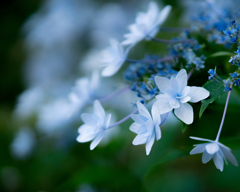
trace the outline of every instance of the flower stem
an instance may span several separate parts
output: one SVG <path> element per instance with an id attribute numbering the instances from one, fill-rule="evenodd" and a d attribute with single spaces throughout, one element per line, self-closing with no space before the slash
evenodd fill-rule
<path id="1" fill-rule="evenodd" d="M 135 110 L 121 120 L 112 125 L 111 125 L 107 128 L 109 129 L 118 125 L 124 122 L 130 118 L 132 114 L 134 114 L 138 112 L 138 109 Z"/>
<path id="2" fill-rule="evenodd" d="M 194 72 L 194 68 L 192 68 L 188 74 L 187 77 L 188 81 L 189 79 L 193 73 Z"/>
<path id="3" fill-rule="evenodd" d="M 181 28 L 167 27 L 160 27 L 160 31 L 162 31 L 166 32 L 164 31 L 169 32 L 180 32 L 188 30 L 190 30 L 190 28 L 183 28 L 179 27 Z"/>
<path id="4" fill-rule="evenodd" d="M 123 93 L 128 90 L 130 90 L 129 87 L 125 87 L 125 88 L 119 90 L 115 92 L 100 99 L 98 100 L 101 102 L 107 101 L 108 100 L 114 97 Z"/>
<path id="5" fill-rule="evenodd" d="M 148 36 L 150 39 L 156 42 L 163 43 L 178 43 L 192 41 L 190 39 L 184 40 L 173 40 L 159 39 L 154 37 Z"/>
<path id="6" fill-rule="evenodd" d="M 125 60 L 125 62 L 134 63 L 149 63 L 160 62 L 164 62 L 173 60 L 173 59 L 181 56 L 167 56 L 162 58 L 156 59 L 142 60 L 128 59 Z"/>
<path id="7" fill-rule="evenodd" d="M 231 92 L 231 89 L 228 93 L 225 106 L 222 119 L 221 122 L 218 132 L 215 142 L 216 140 L 218 143 L 219 139 L 222 129 L 225 118 L 228 105 Z M 232 85 L 230 85 L 230 88 L 232 88 Z"/>

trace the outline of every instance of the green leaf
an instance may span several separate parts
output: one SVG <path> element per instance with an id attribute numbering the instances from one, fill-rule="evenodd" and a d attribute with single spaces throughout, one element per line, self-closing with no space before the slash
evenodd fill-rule
<path id="1" fill-rule="evenodd" d="M 231 52 L 223 51 L 219 51 L 221 52 L 217 52 L 207 57 L 209 58 L 210 57 L 214 57 L 227 56 L 234 56 L 235 54 Z"/>
<path id="2" fill-rule="evenodd" d="M 210 93 L 210 97 L 207 99 L 201 101 L 202 103 L 199 114 L 199 117 L 200 119 L 203 113 L 210 103 L 213 103 L 216 99 L 221 97 L 222 94 L 224 89 L 224 85 L 221 83 L 214 81 L 209 81 L 203 85 L 203 88 L 207 89 Z"/>
<path id="3" fill-rule="evenodd" d="M 187 123 L 186 125 L 183 121 L 182 124 L 182 133 L 184 133 L 187 127 Z"/>

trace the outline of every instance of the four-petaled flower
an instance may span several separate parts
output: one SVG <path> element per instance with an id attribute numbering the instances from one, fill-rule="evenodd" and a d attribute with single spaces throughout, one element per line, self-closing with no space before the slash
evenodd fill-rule
<path id="1" fill-rule="evenodd" d="M 85 113 L 81 114 L 81 117 L 84 123 L 84 124 L 79 127 L 78 132 L 81 134 L 77 137 L 77 141 L 82 143 L 87 142 L 93 140 L 90 146 L 90 149 L 93 150 L 99 143 L 102 139 L 104 135 L 106 130 L 108 129 L 111 117 L 111 114 L 110 114 L 106 116 L 103 108 L 98 100 L 95 100 L 94 103 L 94 113 L 92 114 Z"/>
<path id="2" fill-rule="evenodd" d="M 233 165 L 238 166 L 238 163 L 236 159 L 232 153 L 231 154 L 231 149 L 215 140 L 215 141 L 212 140 L 195 137 L 189 137 L 192 139 L 203 141 L 207 141 L 211 143 L 207 143 L 194 145 L 195 147 L 190 153 L 191 155 L 201 153 L 203 153 L 202 160 L 202 161 L 204 164 L 208 162 L 212 159 L 213 159 L 215 165 L 218 170 L 223 171 L 224 164 L 223 160 L 227 163 L 226 159 L 228 159 Z"/>
<path id="3" fill-rule="evenodd" d="M 167 17 L 171 10 L 171 6 L 169 5 L 165 6 L 160 13 L 159 10 L 158 5 L 154 2 L 150 2 L 149 5 L 148 11 L 147 13 L 141 12 L 137 15 L 135 22 L 135 23 L 130 25 L 129 27 L 130 33 L 123 35 L 127 39 L 122 43 L 125 45 L 132 45 L 137 43 L 144 39 L 144 38 L 153 37 L 157 34 L 159 26 L 160 25 L 165 21 Z"/>
<path id="4" fill-rule="evenodd" d="M 120 43 L 115 39 L 110 39 L 110 46 L 103 50 L 102 55 L 102 62 L 105 67 L 102 72 L 102 76 L 111 76 L 115 74 L 121 67 L 126 59 L 131 46 L 130 46 L 124 51 L 123 45 Z"/>
<path id="5" fill-rule="evenodd" d="M 188 79 L 187 74 L 185 69 L 181 69 L 175 77 L 173 77 L 169 80 L 168 78 L 157 76 L 155 78 L 156 85 L 163 94 L 160 94 L 156 96 L 157 100 L 156 102 L 158 106 L 160 114 L 163 114 L 168 112 L 174 109 L 174 112 L 177 117 L 185 123 L 190 125 L 193 121 L 193 109 L 191 105 L 187 103 L 188 101 L 194 103 L 198 102 L 208 97 L 209 95 L 209 91 L 201 87 L 189 86 L 187 86 L 187 81 Z"/>
<path id="6" fill-rule="evenodd" d="M 148 156 L 150 152 L 153 144 L 155 140 L 155 135 L 158 141 L 161 137 L 161 133 L 160 128 L 159 126 L 161 122 L 161 118 L 157 108 L 157 105 L 153 105 L 151 110 L 152 116 L 150 114 L 144 105 L 138 101 L 137 104 L 139 114 L 134 114 L 131 116 L 132 118 L 135 122 L 130 126 L 130 130 L 138 134 L 133 141 L 133 145 L 139 145 L 147 143 L 146 144 L 146 153 Z"/>

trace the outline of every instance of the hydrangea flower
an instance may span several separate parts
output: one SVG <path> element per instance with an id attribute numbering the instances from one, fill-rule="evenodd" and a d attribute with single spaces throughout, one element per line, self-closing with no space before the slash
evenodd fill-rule
<path id="1" fill-rule="evenodd" d="M 83 119 L 84 124 L 79 127 L 78 131 L 80 135 L 77 137 L 77 141 L 82 143 L 87 142 L 93 140 L 91 143 L 90 148 L 92 150 L 97 146 L 102 139 L 104 135 L 106 130 L 108 129 L 111 117 L 111 114 L 105 115 L 105 112 L 101 104 L 97 99 L 96 101 L 95 99 L 93 108 L 94 110 L 93 114 L 85 113 L 84 112 L 81 116 L 82 121 Z"/>
<path id="2" fill-rule="evenodd" d="M 110 39 L 110 47 L 106 48 L 102 53 L 102 64 L 106 66 L 103 70 L 102 72 L 102 76 L 111 76 L 113 75 L 119 70 L 126 59 L 129 51 L 131 47 L 130 46 L 124 51 L 123 45 L 120 43 L 115 39 Z"/>
<path id="3" fill-rule="evenodd" d="M 70 92 L 69 97 L 71 108 L 70 112 L 70 116 L 75 114 L 75 113 L 80 111 L 84 105 L 88 103 L 89 101 L 94 100 L 95 94 L 97 89 L 99 85 L 99 73 L 96 71 L 94 71 L 90 79 L 86 77 L 83 77 L 77 80 L 76 79 L 75 85 L 72 89 L 72 92 Z"/>
<path id="4" fill-rule="evenodd" d="M 209 95 L 209 91 L 201 87 L 189 86 L 187 86 L 187 79 L 188 81 L 187 73 L 185 69 L 181 69 L 175 77 L 171 77 L 170 81 L 168 78 L 164 77 L 156 76 L 155 78 L 155 82 L 160 91 L 163 93 L 156 96 L 157 101 L 156 102 L 158 106 L 160 114 L 163 114 L 168 112 L 174 109 L 174 112 L 177 117 L 185 123 L 190 125 L 193 121 L 193 109 L 191 105 L 186 102 L 190 102 L 195 103 L 208 97 Z"/>
<path id="5" fill-rule="evenodd" d="M 137 15 L 135 22 L 135 23 L 130 25 L 129 27 L 130 33 L 123 35 L 126 39 L 123 43 L 124 45 L 128 45 L 135 44 L 139 42 L 148 36 L 154 37 L 157 33 L 159 29 L 158 30 L 158 26 L 162 24 L 166 19 L 171 10 L 171 6 L 169 5 L 165 6 L 160 13 L 158 6 L 156 2 L 151 2 L 150 1 L 149 6 L 147 13 L 141 12 Z"/>
<path id="6" fill-rule="evenodd" d="M 135 138 L 132 143 L 134 145 L 139 145 L 147 143 L 146 144 L 146 153 L 148 156 L 150 152 L 153 144 L 155 140 L 155 135 L 158 141 L 161 137 L 161 133 L 160 128 L 159 126 L 161 122 L 161 118 L 156 104 L 153 105 L 151 110 L 152 116 L 150 114 L 144 105 L 139 101 L 137 103 L 139 114 L 133 114 L 131 117 L 135 122 L 130 126 L 130 130 L 133 132 L 138 134 Z"/>
<path id="7" fill-rule="evenodd" d="M 194 145 L 195 147 L 195 148 L 191 150 L 190 154 L 192 155 L 194 154 L 203 153 L 202 160 L 202 161 L 204 164 L 208 162 L 212 159 L 213 159 L 215 165 L 218 170 L 223 171 L 224 164 L 223 160 L 227 163 L 226 159 L 228 159 L 233 165 L 238 166 L 238 163 L 236 159 L 232 153 L 231 154 L 231 149 L 215 140 L 215 141 L 210 140 L 196 137 L 189 137 L 192 139 L 209 142 L 211 143 L 207 143 Z"/>

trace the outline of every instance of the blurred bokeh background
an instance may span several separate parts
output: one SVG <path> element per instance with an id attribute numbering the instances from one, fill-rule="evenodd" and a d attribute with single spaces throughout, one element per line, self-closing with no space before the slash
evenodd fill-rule
<path id="1" fill-rule="evenodd" d="M 81 144 L 76 142 L 77 130 L 81 124 L 80 113 L 69 120 L 68 115 L 68 96 L 77 79 L 91 78 L 91 73 L 99 67 L 100 51 L 109 45 L 109 38 L 112 37 L 122 41 L 128 25 L 133 23 L 137 12 L 142 11 L 147 11 L 149 0 L 9 0 L 1 1 L 0 12 L 0 46 L 0 79 L 0 191 L 16 191 L 20 192 L 45 191 L 105 192 L 112 191 L 143 191 L 190 192 L 207 191 L 211 192 L 232 191 L 240 191 L 240 168 L 229 164 L 222 173 L 216 169 L 212 161 L 204 165 L 201 161 L 201 155 L 190 156 L 189 152 L 195 142 L 189 139 L 189 135 L 214 139 L 219 126 L 226 97 L 226 94 L 207 110 L 202 118 L 198 120 L 199 103 L 195 107 L 195 122 L 182 134 L 181 125 L 175 118 L 170 116 L 167 121 L 162 127 L 162 139 L 155 143 L 149 156 L 145 155 L 144 146 L 135 146 L 131 144 L 135 134 L 128 130 L 132 120 L 127 121 L 109 133 L 103 142 L 91 152 L 88 143 Z M 232 148 L 236 158 L 240 163 L 240 147 L 239 130 L 240 100 L 239 93 L 234 90 L 231 98 L 226 120 L 224 125 L 221 142 Z M 156 2 L 162 7 L 168 4 L 172 5 L 173 9 L 164 26 L 169 27 L 188 27 L 191 14 L 197 10 L 196 1 L 160 0 Z M 137 99 L 135 93 L 124 93 L 123 96 L 117 97 L 103 104 L 107 111 L 113 113 L 115 122 L 128 114 L 132 111 L 132 105 Z M 147 53 L 163 55 L 167 52 L 166 45 L 161 45 L 150 42 L 141 42 L 138 47 L 130 52 L 130 57 L 141 60 Z M 105 95 L 125 86 L 122 73 L 124 68 L 114 77 L 101 79 L 100 83 L 103 88 L 98 90 L 98 95 Z M 196 74 L 191 77 L 194 85 L 201 86 L 206 82 L 207 78 Z M 179 33 L 163 33 L 159 36 L 167 39 L 177 36 Z M 84 111 L 91 111 L 91 106 L 84 106 Z"/>

